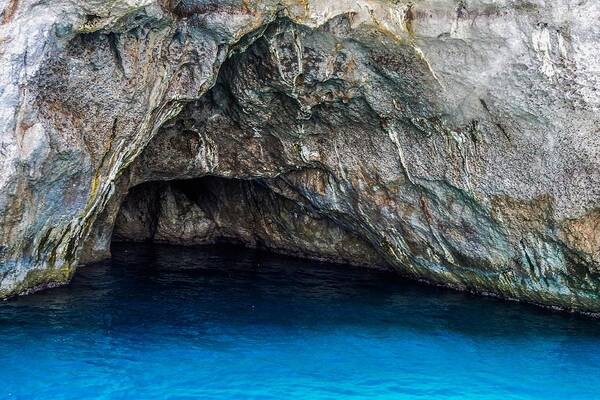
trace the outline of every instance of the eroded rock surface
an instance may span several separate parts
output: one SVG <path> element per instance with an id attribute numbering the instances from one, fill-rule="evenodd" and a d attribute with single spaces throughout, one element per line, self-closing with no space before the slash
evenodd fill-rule
<path id="1" fill-rule="evenodd" d="M 22 0 L 5 5 L 3 35 L 4 88 L 0 212 L 1 270 L 0 292 L 4 296 L 68 280 L 78 262 L 106 256 L 115 221 L 120 236 L 183 243 L 199 243 L 227 237 L 296 254 L 367 264 L 385 264 L 405 275 L 449 286 L 581 311 L 600 312 L 600 184 L 600 96 L 597 90 L 600 85 L 600 4 L 590 1 L 525 2 L 521 1 L 343 1 L 273 2 L 225 1 L 131 2 L 66 2 L 49 8 Z M 152 195 L 135 202 L 135 188 L 119 216 L 119 209 L 129 190 L 142 183 L 188 179 L 185 191 L 173 183 L 154 184 Z M 148 211 L 148 198 L 159 199 L 162 212 Z M 152 221 L 142 222 L 144 209 Z"/>

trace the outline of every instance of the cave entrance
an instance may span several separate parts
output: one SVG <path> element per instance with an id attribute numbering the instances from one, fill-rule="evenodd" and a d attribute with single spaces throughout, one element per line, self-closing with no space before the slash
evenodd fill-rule
<path id="1" fill-rule="evenodd" d="M 112 236 L 112 242 L 139 242 L 184 245 L 201 245 L 221 243 L 231 243 L 278 253 L 334 262 L 370 266 L 381 265 L 380 259 L 371 246 L 354 234 L 315 210 L 309 205 L 287 197 L 276 189 L 277 184 L 272 181 L 260 179 L 234 179 L 210 176 L 192 179 L 148 182 L 132 188 L 123 202 L 116 218 Z"/>

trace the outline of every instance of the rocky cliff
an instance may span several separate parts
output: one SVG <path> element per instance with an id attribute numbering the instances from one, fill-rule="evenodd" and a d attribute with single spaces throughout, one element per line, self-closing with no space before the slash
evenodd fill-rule
<path id="1" fill-rule="evenodd" d="M 373 0 L 337 1 L 167 0 L 58 1 L 3 0 L 0 30 L 0 296 L 4 297 L 67 282 L 79 263 L 108 256 L 110 238 L 149 240 L 187 244 L 231 240 L 304 256 L 394 268 L 402 275 L 443 285 L 579 311 L 600 313 L 600 3 L 592 0 L 468 0 Z"/>

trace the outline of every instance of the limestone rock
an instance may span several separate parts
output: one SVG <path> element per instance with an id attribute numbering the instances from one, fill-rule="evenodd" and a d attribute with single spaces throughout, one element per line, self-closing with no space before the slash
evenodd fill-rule
<path id="1" fill-rule="evenodd" d="M 58 1 L 48 4 L 25 0 L 3 1 L 0 86 L 0 295 L 6 296 L 68 281 L 79 261 L 106 256 L 115 220 L 121 237 L 196 244 L 229 235 L 245 243 L 303 255 L 366 264 L 384 264 L 406 276 L 454 287 L 579 311 L 600 312 L 600 140 L 600 24 L 600 3 L 593 1 L 386 1 L 382 0 L 292 1 Z M 120 204 L 143 183 L 167 213 L 153 212 L 130 196 L 119 215 Z M 171 180 L 201 182 L 206 193 L 218 193 L 219 205 L 179 190 Z M 249 197 L 247 188 L 262 188 Z M 334 246 L 349 239 L 354 245 Z"/>

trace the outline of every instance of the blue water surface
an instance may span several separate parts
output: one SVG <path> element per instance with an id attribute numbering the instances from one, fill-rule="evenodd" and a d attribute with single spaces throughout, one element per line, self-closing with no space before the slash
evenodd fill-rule
<path id="1" fill-rule="evenodd" d="M 80 268 L 71 285 L 0 303 L 0 399 L 466 399 L 600 399 L 600 321 L 406 282 L 386 272 L 300 260 L 232 247 L 191 248 L 129 245 L 115 247 L 113 261 Z"/>

